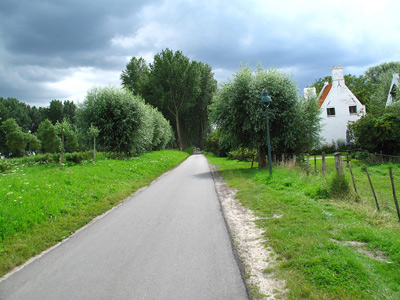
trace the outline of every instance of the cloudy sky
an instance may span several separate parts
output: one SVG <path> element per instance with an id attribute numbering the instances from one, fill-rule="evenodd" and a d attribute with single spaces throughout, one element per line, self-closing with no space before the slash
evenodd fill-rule
<path id="1" fill-rule="evenodd" d="M 400 49 L 400 0 L 337 0 L 333 1 L 307 0 L 103 0 L 0 0 L 0 97 L 13 97 L 32 105 L 47 106 L 52 99 L 82 101 L 88 89 L 94 86 L 120 85 L 120 74 L 132 56 L 144 57 L 149 64 L 156 53 L 166 48 L 180 50 L 191 59 L 210 64 L 219 83 L 223 82 L 237 70 L 241 62 L 253 66 L 260 62 L 267 68 L 274 67 L 292 74 L 300 91 L 317 79 L 329 75 L 331 66 L 343 65 L 345 74 L 361 75 L 370 67 L 384 62 L 399 61 Z"/>

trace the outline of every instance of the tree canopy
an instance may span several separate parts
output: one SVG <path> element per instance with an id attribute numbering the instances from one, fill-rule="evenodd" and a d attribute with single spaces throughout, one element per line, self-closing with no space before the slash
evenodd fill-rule
<path id="1" fill-rule="evenodd" d="M 130 91 L 115 87 L 109 87 L 107 88 L 92 88 L 88 93 L 78 112 L 78 122 L 82 135 L 89 135 L 90 129 L 93 125 L 98 129 L 99 134 L 96 140 L 99 146 L 104 150 L 114 152 L 120 152 L 128 154 L 135 154 L 154 149 L 162 148 L 172 139 L 170 126 L 160 113 L 150 106 L 145 104 L 141 98 L 133 95 Z"/>
<path id="2" fill-rule="evenodd" d="M 217 86 L 210 66 L 196 61 L 192 61 L 180 51 L 173 52 L 171 49 L 166 49 L 155 55 L 153 63 L 148 66 L 143 58 L 139 58 L 133 57 L 122 72 L 121 77 L 123 85 L 130 90 L 136 95 L 141 95 L 147 103 L 152 105 L 160 110 L 167 120 L 169 120 L 176 134 L 177 142 L 185 147 L 194 144 L 200 146 L 203 144 L 203 138 L 205 133 L 209 127 L 207 107 L 211 102 Z"/>
<path id="3" fill-rule="evenodd" d="M 232 150 L 241 147 L 257 148 L 259 152 L 259 167 L 266 167 L 265 157 L 267 150 L 267 139 L 265 113 L 265 108 L 261 100 L 261 91 L 266 87 L 272 99 L 269 109 L 269 120 L 272 152 L 277 155 L 284 153 L 299 153 L 308 148 L 312 148 L 318 139 L 319 129 L 318 111 L 315 99 L 304 99 L 302 103 L 298 98 L 296 85 L 288 75 L 275 69 L 264 70 L 262 66 L 258 65 L 254 72 L 249 66 L 241 67 L 227 83 L 222 84 L 211 107 L 213 119 L 220 133 L 223 146 L 229 145 Z"/>

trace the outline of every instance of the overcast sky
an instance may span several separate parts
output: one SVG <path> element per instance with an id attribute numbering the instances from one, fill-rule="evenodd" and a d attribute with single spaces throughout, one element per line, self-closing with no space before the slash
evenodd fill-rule
<path id="1" fill-rule="evenodd" d="M 399 61 L 400 49 L 400 1 L 396 0 L 338 0 L 332 1 L 258 0 L 77 0 L 0 0 L 0 96 L 16 98 L 31 105 L 47 106 L 52 99 L 83 101 L 87 91 L 94 86 L 120 85 L 120 74 L 132 56 L 144 57 L 148 63 L 163 49 L 180 50 L 190 59 L 210 64 L 219 83 L 225 81 L 239 68 L 240 63 L 249 63 L 254 68 L 259 61 L 267 68 L 274 67 L 292 74 L 300 92 L 317 79 L 331 74 L 330 67 L 342 64 L 345 74 L 361 75 L 370 67 L 384 62 Z"/>

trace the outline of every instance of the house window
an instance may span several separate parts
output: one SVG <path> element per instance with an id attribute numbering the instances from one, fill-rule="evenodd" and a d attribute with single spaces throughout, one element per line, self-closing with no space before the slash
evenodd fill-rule
<path id="1" fill-rule="evenodd" d="M 327 108 L 327 116 L 335 116 L 335 108 Z"/>
<path id="2" fill-rule="evenodd" d="M 352 114 L 357 114 L 357 106 L 349 106 L 349 113 Z"/>

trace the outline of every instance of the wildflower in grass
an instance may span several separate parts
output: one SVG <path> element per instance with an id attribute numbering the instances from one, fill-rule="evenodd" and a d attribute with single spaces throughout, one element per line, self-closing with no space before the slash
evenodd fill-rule
<path id="1" fill-rule="evenodd" d="M 13 194 L 13 192 L 8 192 L 7 195 L 9 195 Z"/>

